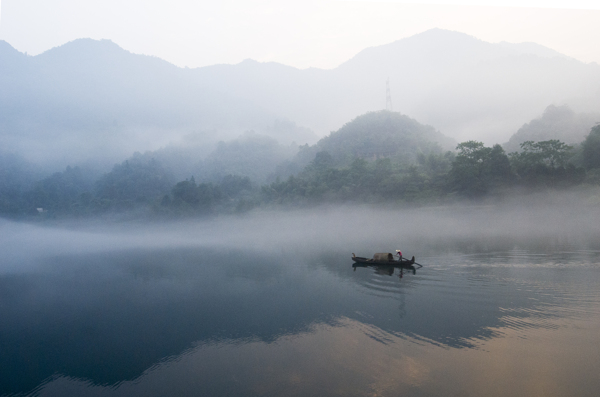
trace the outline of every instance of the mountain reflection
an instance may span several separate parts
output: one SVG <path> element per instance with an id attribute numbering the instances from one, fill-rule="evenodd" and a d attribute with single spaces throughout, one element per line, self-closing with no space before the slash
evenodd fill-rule
<path id="1" fill-rule="evenodd" d="M 426 266 L 402 281 L 370 271 L 351 271 L 347 254 L 318 256 L 308 259 L 295 256 L 243 251 L 234 253 L 205 249 L 171 249 L 57 257 L 45 260 L 34 272 L 0 275 L 0 374 L 0 394 L 28 392 L 56 374 L 92 381 L 95 385 L 112 385 L 137 378 L 151 367 L 170 357 L 177 357 L 192 347 L 196 351 L 206 346 L 256 344 L 269 345 L 282 339 L 315 332 L 315 327 L 358 327 L 372 340 L 388 345 L 399 338 L 412 338 L 415 342 L 455 348 L 476 347 L 478 342 L 497 336 L 500 329 L 555 326 L 549 319 L 571 315 L 562 302 L 568 299 L 568 274 L 564 276 L 562 290 L 552 290 L 554 273 L 545 276 L 527 277 L 527 270 L 493 265 L 506 262 L 506 258 L 458 258 L 451 264 L 447 258 L 428 258 Z"/>

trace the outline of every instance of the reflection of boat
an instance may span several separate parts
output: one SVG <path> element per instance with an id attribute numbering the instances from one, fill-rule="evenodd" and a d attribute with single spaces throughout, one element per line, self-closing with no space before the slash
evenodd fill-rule
<path id="1" fill-rule="evenodd" d="M 403 277 L 403 269 L 412 270 L 413 274 L 416 274 L 416 269 L 423 266 L 415 262 L 415 257 L 413 256 L 410 260 L 402 258 L 396 261 L 391 253 L 378 253 L 372 258 L 358 257 L 353 254 L 352 259 L 355 263 L 353 265 L 354 271 L 358 267 L 374 267 L 377 274 L 384 274 L 393 275 L 395 268 L 400 268 L 400 277 Z"/>

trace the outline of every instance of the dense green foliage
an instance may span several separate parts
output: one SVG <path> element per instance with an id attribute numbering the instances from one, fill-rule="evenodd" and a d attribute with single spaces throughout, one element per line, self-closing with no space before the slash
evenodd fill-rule
<path id="1" fill-rule="evenodd" d="M 152 200 L 156 197 L 169 192 L 176 181 L 166 169 L 156 160 L 143 161 L 140 156 L 114 166 L 112 171 L 104 175 L 96 184 L 96 197 L 101 200 L 107 200 L 111 206 L 115 206 L 125 208 L 130 208 L 136 203 L 146 203 Z"/>
<path id="2" fill-rule="evenodd" d="M 12 153 L 0 152 L 0 214 L 7 215 L 14 215 L 20 212 L 22 193 L 32 188 L 36 181 L 40 179 L 43 175 L 39 169 L 20 156 Z"/>
<path id="3" fill-rule="evenodd" d="M 514 170 L 523 183 L 529 186 L 545 186 L 549 187 L 566 186 L 581 183 L 585 177 L 585 170 L 577 167 L 569 163 L 569 159 L 574 155 L 573 147 L 569 146 L 558 140 L 548 140 L 539 142 L 527 141 L 521 144 L 522 152 L 511 153 L 511 161 Z"/>
<path id="4" fill-rule="evenodd" d="M 482 142 L 470 141 L 458 144 L 455 152 L 442 152 L 439 146 L 418 135 L 429 130 L 410 119 L 387 112 L 376 112 L 356 119 L 314 146 L 303 146 L 294 161 L 283 162 L 289 171 L 294 167 L 298 170 L 259 187 L 248 175 L 227 172 L 227 164 L 223 162 L 220 179 L 210 170 L 211 179 L 204 178 L 198 183 L 194 177 L 178 181 L 161 162 L 147 155 L 136 154 L 99 178 L 78 167 L 68 167 L 63 171 L 27 184 L 23 162 L 3 160 L 7 166 L 0 175 L 0 215 L 12 217 L 34 216 L 45 218 L 115 213 L 134 210 L 145 216 L 182 217 L 241 212 L 260 206 L 306 206 L 328 203 L 441 203 L 461 198 L 476 199 L 509 192 L 514 188 L 522 190 L 559 189 L 582 183 L 600 183 L 600 126 L 595 126 L 578 150 L 558 140 L 528 141 L 521 144 L 521 151 L 506 154 L 500 145 L 486 147 Z M 216 153 L 242 153 L 256 150 L 256 158 L 247 157 L 231 167 L 250 167 L 267 153 L 273 153 L 273 142 L 251 135 L 244 139 L 259 146 L 243 147 L 241 139 L 230 145 L 220 145 Z M 582 157 L 585 168 L 574 165 L 573 158 Z M 409 156 L 406 152 L 407 148 L 413 148 Z M 333 152 L 318 149 L 331 148 Z M 14 170 L 14 175 L 4 170 Z"/>
<path id="5" fill-rule="evenodd" d="M 171 195 L 164 195 L 160 202 L 160 206 L 155 206 L 154 211 L 159 214 L 171 216 L 206 215 L 221 212 L 237 212 L 247 210 L 254 207 L 251 196 L 252 186 L 249 178 L 235 175 L 227 175 L 217 185 L 210 182 L 197 184 L 193 176 L 189 179 L 176 183 L 171 191 Z"/>
<path id="6" fill-rule="evenodd" d="M 347 166 L 357 158 L 372 160 L 380 158 L 389 158 L 396 163 L 410 164 L 416 162 L 416 157 L 419 153 L 442 152 L 442 145 L 451 147 L 454 142 L 437 131 L 432 127 L 424 125 L 409 117 L 396 112 L 384 111 L 366 113 L 356 118 L 328 136 L 320 140 L 313 148 L 314 152 L 325 151 L 329 152 L 334 160 L 334 164 L 340 166 Z"/>
<path id="7" fill-rule="evenodd" d="M 264 183 L 275 170 L 279 164 L 295 155 L 298 150 L 297 145 L 286 146 L 279 144 L 277 140 L 270 137 L 252 132 L 248 132 L 237 139 L 227 142 L 219 142 L 214 151 L 198 164 L 194 172 L 198 179 L 216 182 L 228 175 L 237 175 L 248 177 L 257 183 Z"/>
<path id="8" fill-rule="evenodd" d="M 165 195 L 161 204 L 164 206 L 171 206 L 181 211 L 205 213 L 209 212 L 214 202 L 219 200 L 222 196 L 221 191 L 210 183 L 196 184 L 193 177 L 189 180 L 178 182 L 172 189 L 173 200 L 169 200 L 169 196 Z"/>
<path id="9" fill-rule="evenodd" d="M 471 141 L 460 143 L 457 147 L 458 153 L 452 165 L 449 175 L 449 188 L 454 191 L 462 195 L 469 197 L 474 197 L 481 196 L 499 188 L 509 186 L 513 180 L 513 175 L 509 160 L 504 151 L 500 145 L 494 145 L 492 148 L 486 147 L 481 142 Z"/>
<path id="10" fill-rule="evenodd" d="M 75 213 L 79 214 L 82 208 L 90 205 L 92 198 L 90 191 L 92 187 L 90 181 L 86 179 L 83 171 L 78 167 L 67 167 L 65 171 L 56 173 L 36 183 L 33 189 L 24 194 L 23 201 L 27 209 L 32 212 L 38 208 L 57 214 L 68 214 Z"/>
<path id="11" fill-rule="evenodd" d="M 298 176 L 291 176 L 285 181 L 277 181 L 267 186 L 262 187 L 263 201 L 267 203 L 288 204 L 313 204 L 325 202 L 346 202 L 419 201 L 429 201 L 438 199 L 444 191 L 444 174 L 449 169 L 452 153 L 421 155 L 417 165 L 405 166 L 395 163 L 389 158 L 383 158 L 370 162 L 357 156 L 348 167 L 335 168 L 332 156 L 327 152 L 318 152 L 313 161 Z"/>
<path id="12" fill-rule="evenodd" d="M 586 169 L 600 169 L 600 125 L 596 125 L 596 126 L 592 128 L 589 135 L 587 136 L 582 145 L 583 153 L 583 164 Z"/>
<path id="13" fill-rule="evenodd" d="M 287 178 L 262 187 L 261 202 L 272 204 L 303 204 L 329 202 L 433 201 L 440 198 L 444 190 L 444 175 L 449 169 L 453 157 L 451 153 L 444 154 L 439 143 L 448 144 L 449 140 L 432 127 L 423 125 L 403 114 L 386 111 L 366 113 L 356 118 L 311 147 L 302 147 L 295 162 L 304 168 Z"/>

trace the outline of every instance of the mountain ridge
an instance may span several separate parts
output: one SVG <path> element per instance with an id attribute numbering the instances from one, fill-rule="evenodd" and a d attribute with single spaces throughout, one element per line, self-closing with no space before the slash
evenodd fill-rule
<path id="1" fill-rule="evenodd" d="M 322 137 L 360 115 L 385 108 L 385 82 L 389 77 L 394 109 L 436 129 L 458 141 L 474 139 L 490 143 L 504 142 L 526 122 L 535 118 L 549 105 L 569 104 L 579 113 L 600 104 L 600 65 L 586 64 L 568 57 L 535 55 L 527 51 L 551 55 L 553 50 L 527 44 L 518 48 L 486 42 L 460 32 L 435 29 L 385 45 L 367 48 L 334 69 L 300 69 L 274 62 L 243 61 L 234 65 L 221 64 L 189 69 L 176 66 L 156 57 L 131 53 L 109 40 L 78 39 L 35 56 L 21 54 L 6 42 L 0 41 L 0 75 L 0 142 L 5 148 L 34 157 L 63 157 L 69 152 L 98 156 L 100 146 L 105 153 L 152 150 L 192 132 L 204 136 L 207 142 L 233 138 L 247 130 L 264 131 L 277 138 L 279 132 L 271 128 L 277 120 L 289 120 L 303 129 L 309 128 Z"/>

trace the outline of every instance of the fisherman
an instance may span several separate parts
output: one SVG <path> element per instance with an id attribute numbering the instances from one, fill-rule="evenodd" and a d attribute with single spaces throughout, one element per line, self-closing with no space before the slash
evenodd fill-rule
<path id="1" fill-rule="evenodd" d="M 399 259 L 399 261 L 402 261 L 402 254 L 401 250 L 396 250 L 397 254 L 395 255 L 398 255 Z"/>

